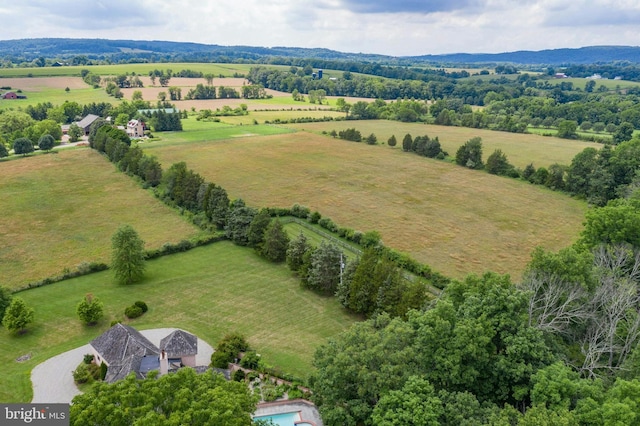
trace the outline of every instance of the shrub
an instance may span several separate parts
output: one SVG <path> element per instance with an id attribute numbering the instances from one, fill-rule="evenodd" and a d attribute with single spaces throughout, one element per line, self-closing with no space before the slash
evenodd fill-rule
<path id="1" fill-rule="evenodd" d="M 92 380 L 92 376 L 89 370 L 88 365 L 83 362 L 72 372 L 75 383 L 80 384 L 86 383 Z"/>
<path id="2" fill-rule="evenodd" d="M 288 392 L 288 399 L 295 399 L 302 398 L 303 396 L 303 392 L 299 389 L 296 387 L 297 388 L 290 389 Z"/>
<path id="3" fill-rule="evenodd" d="M 233 373 L 233 375 L 232 377 L 233 381 L 242 382 L 244 381 L 246 376 L 244 371 L 242 370 L 237 370 Z"/>
<path id="4" fill-rule="evenodd" d="M 241 360 L 240 364 L 243 368 L 254 369 L 258 369 L 261 360 L 259 355 L 254 351 L 251 351 L 246 353 L 244 357 Z"/>
<path id="5" fill-rule="evenodd" d="M 306 218 L 308 217 L 310 213 L 310 209 L 304 206 L 298 205 L 299 204 L 294 204 L 291 209 L 291 214 L 296 217 L 301 218 Z"/>
<path id="6" fill-rule="evenodd" d="M 125 316 L 129 318 L 129 319 L 133 319 L 141 316 L 143 313 L 142 309 L 138 306 L 134 305 L 127 307 L 124 312 Z"/>
<path id="7" fill-rule="evenodd" d="M 146 313 L 148 311 L 148 307 L 146 303 L 142 301 L 136 301 L 134 304 L 134 306 L 138 306 L 142 311 L 142 313 Z"/>
<path id="8" fill-rule="evenodd" d="M 311 213 L 309 217 L 309 222 L 313 224 L 315 224 L 319 222 L 322 217 L 320 213 L 317 211 L 315 211 Z"/>
<path id="9" fill-rule="evenodd" d="M 94 355 L 92 354 L 85 354 L 83 358 L 84 365 L 85 364 L 90 364 L 92 363 L 94 359 Z"/>
<path id="10" fill-rule="evenodd" d="M 104 362 L 101 362 L 99 369 L 100 375 L 100 380 L 104 380 L 106 376 L 108 367 L 107 366 Z"/>
<path id="11" fill-rule="evenodd" d="M 110 324 L 111 328 L 112 327 L 117 324 L 121 323 L 121 321 L 119 320 L 113 320 Z"/>

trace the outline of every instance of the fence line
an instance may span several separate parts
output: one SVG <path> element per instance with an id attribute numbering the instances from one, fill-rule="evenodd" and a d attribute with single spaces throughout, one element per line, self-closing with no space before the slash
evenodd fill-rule
<path id="1" fill-rule="evenodd" d="M 359 256 L 362 256 L 362 251 L 326 232 L 315 227 L 307 222 L 296 217 L 289 216 L 280 220 L 283 224 L 293 222 L 298 224 L 305 228 L 306 228 L 340 246 Z"/>

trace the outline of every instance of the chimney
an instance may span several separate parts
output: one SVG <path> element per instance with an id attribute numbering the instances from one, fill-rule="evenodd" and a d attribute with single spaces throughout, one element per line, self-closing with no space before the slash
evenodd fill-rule
<path id="1" fill-rule="evenodd" d="M 160 360 L 160 375 L 164 375 L 168 373 L 168 358 L 166 353 L 164 349 L 161 351 Z"/>

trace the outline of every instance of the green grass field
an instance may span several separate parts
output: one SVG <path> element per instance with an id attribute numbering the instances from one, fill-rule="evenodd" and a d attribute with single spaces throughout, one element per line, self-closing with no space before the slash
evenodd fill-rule
<path id="1" fill-rule="evenodd" d="M 299 282 L 284 265 L 274 265 L 257 256 L 251 249 L 238 247 L 229 242 L 221 242 L 182 253 L 168 256 L 148 262 L 146 276 L 143 282 L 128 286 L 115 285 L 110 270 L 18 293 L 35 311 L 35 322 L 26 334 L 19 336 L 9 335 L 5 329 L 0 330 L 0 361 L 3 366 L 0 378 L 0 402 L 27 402 L 31 400 L 30 370 L 38 364 L 57 354 L 86 344 L 106 330 L 112 320 L 121 320 L 139 329 L 177 327 L 190 331 L 214 346 L 225 333 L 236 331 L 244 334 L 252 347 L 261 354 L 266 363 L 302 378 L 307 378 L 312 370 L 311 361 L 314 350 L 328 338 L 349 327 L 358 318 L 347 314 L 335 299 L 322 297 L 300 288 Z M 105 302 L 105 318 L 95 327 L 82 326 L 75 313 L 77 305 L 88 292 Z M 148 303 L 149 311 L 137 320 L 125 320 L 123 310 L 138 299 Z M 29 361 L 18 363 L 15 359 L 26 354 L 32 355 Z"/>
<path id="2" fill-rule="evenodd" d="M 200 121 L 191 118 L 183 121 L 183 131 L 179 132 L 164 132 L 155 134 L 156 138 L 149 142 L 142 142 L 140 146 L 159 146 L 178 145 L 191 142 L 210 142 L 223 139 L 251 137 L 291 133 L 295 131 L 291 129 L 280 126 L 270 125 L 232 125 L 224 122 Z M 219 117 L 222 119 L 229 117 Z"/>
<path id="3" fill-rule="evenodd" d="M 129 177 L 117 171 L 113 165 L 96 152 L 87 148 L 60 151 L 56 153 L 15 159 L 1 163 L 0 196 L 2 200 L 2 214 L 0 218 L 0 273 L 2 285 L 13 288 L 60 273 L 66 268 L 73 270 L 82 262 L 98 261 L 108 263 L 110 258 L 111 236 L 121 224 L 131 224 L 146 242 L 146 248 L 157 248 L 167 242 L 175 242 L 197 235 L 200 231 L 148 192 L 143 190 Z"/>
<path id="4" fill-rule="evenodd" d="M 156 155 L 166 168 L 181 160 L 209 181 L 223 186 L 232 198 L 242 198 L 250 205 L 258 207 L 289 207 L 297 203 L 318 211 L 341 226 L 363 231 L 378 230 L 386 245 L 409 254 L 448 276 L 461 277 L 470 272 L 481 273 L 488 270 L 520 276 L 535 246 L 556 250 L 571 244 L 578 237 L 586 208 L 584 203 L 554 192 L 519 181 L 461 168 L 446 162 L 427 159 L 383 145 L 373 146 L 339 140 L 317 134 L 300 131 L 293 134 L 222 139 L 201 142 L 171 143 L 171 135 L 163 135 L 166 144 L 150 144 L 143 147 L 149 154 Z M 377 122 L 321 123 L 304 124 L 297 127 L 346 125 L 376 131 L 399 123 Z M 424 130 L 436 127 L 414 124 L 415 127 L 401 127 L 402 132 L 412 129 L 412 134 L 437 133 Z M 487 131 L 486 136 L 494 135 L 517 138 L 523 136 Z M 533 135 L 523 135 L 543 142 L 551 139 Z M 540 145 L 530 147 L 530 152 L 540 152 Z M 562 160 L 554 157 L 548 164 Z M 568 146 L 576 146 L 571 140 Z"/>
<path id="5" fill-rule="evenodd" d="M 520 134 L 462 127 L 429 125 L 420 123 L 404 123 L 386 120 L 366 120 L 360 121 L 305 123 L 287 125 L 293 128 L 319 133 L 323 131 L 329 132 L 333 130 L 339 131 L 349 128 L 356 128 L 365 137 L 372 133 L 376 135 L 379 143 L 385 144 L 393 134 L 396 138 L 400 149 L 404 137 L 408 132 L 413 137 L 427 135 L 432 138 L 438 137 L 443 149 L 448 152 L 450 156 L 454 156 L 458 148 L 470 139 L 477 136 L 482 138 L 484 161 L 495 149 L 501 149 L 507 156 L 510 163 L 518 167 L 523 168 L 531 162 L 537 167 L 550 165 L 556 163 L 569 165 L 576 154 L 588 147 L 600 148 L 600 145 L 588 142 L 545 137 L 533 134 Z"/>

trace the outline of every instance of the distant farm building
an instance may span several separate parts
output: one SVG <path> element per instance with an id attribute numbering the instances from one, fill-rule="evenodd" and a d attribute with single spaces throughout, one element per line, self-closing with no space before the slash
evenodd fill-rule
<path id="1" fill-rule="evenodd" d="M 554 76 L 554 78 L 560 79 L 563 78 L 568 78 L 568 76 L 564 73 L 556 73 Z"/>
<path id="2" fill-rule="evenodd" d="M 140 138 L 144 136 L 144 132 L 145 126 L 143 121 L 137 120 L 130 120 L 127 124 L 126 131 L 127 135 L 131 138 Z"/>
<path id="3" fill-rule="evenodd" d="M 25 99 L 28 98 L 24 95 L 19 94 L 15 92 L 8 92 L 2 95 L 2 99 Z"/>
<path id="4" fill-rule="evenodd" d="M 100 117 L 98 116 L 93 114 L 89 114 L 86 116 L 80 121 L 76 123 L 81 129 L 83 129 L 85 135 L 89 134 L 91 124 L 94 124 L 92 123 Z"/>

